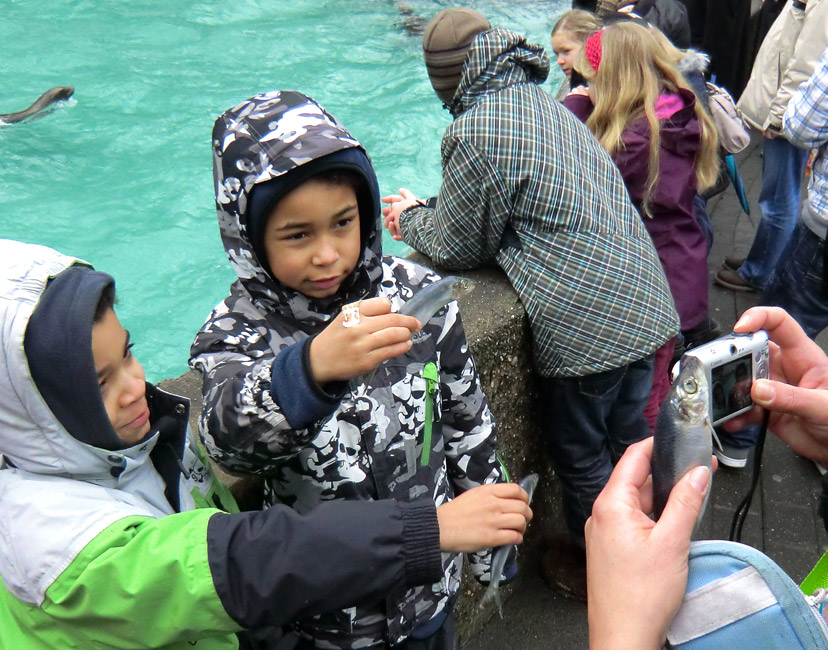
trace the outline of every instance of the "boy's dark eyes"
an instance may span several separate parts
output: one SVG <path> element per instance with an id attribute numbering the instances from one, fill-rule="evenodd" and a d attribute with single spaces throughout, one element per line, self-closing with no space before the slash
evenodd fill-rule
<path id="1" fill-rule="evenodd" d="M 132 350 L 135 344 L 133 341 L 126 346 L 124 354 L 124 358 L 131 358 L 133 355 Z"/>
<path id="2" fill-rule="evenodd" d="M 355 217 L 347 217 L 342 219 L 340 219 L 336 224 L 339 228 L 346 227 L 355 221 Z"/>
<path id="3" fill-rule="evenodd" d="M 284 240 L 289 241 L 296 241 L 302 239 L 308 235 L 304 232 L 295 232 L 287 234 L 283 237 Z"/>

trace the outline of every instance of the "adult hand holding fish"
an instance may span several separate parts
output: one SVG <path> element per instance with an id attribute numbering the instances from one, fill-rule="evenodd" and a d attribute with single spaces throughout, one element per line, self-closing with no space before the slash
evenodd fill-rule
<path id="1" fill-rule="evenodd" d="M 769 429 L 789 445 L 797 453 L 818 462 L 828 463 L 828 357 L 820 347 L 808 337 L 797 322 L 783 309 L 776 307 L 755 307 L 746 311 L 734 326 L 734 332 L 753 332 L 762 329 L 767 332 L 770 342 L 770 379 L 754 381 L 751 391 L 751 396 L 755 404 L 770 411 Z M 734 430 L 761 420 L 761 408 L 756 409 L 725 424 L 726 429 Z"/>
<path id="2" fill-rule="evenodd" d="M 374 370 L 381 362 L 406 352 L 412 346 L 411 333 L 421 329 L 421 324 L 416 318 L 392 312 L 390 301 L 382 296 L 359 302 L 356 307 L 358 311 L 350 317 L 346 327 L 344 314 L 340 313 L 311 343 L 309 351 L 310 368 L 316 381 L 320 384 L 338 380 L 348 380 Z"/>
<path id="3" fill-rule="evenodd" d="M 707 493 L 711 472 L 705 467 L 695 467 L 677 482 L 658 523 L 649 518 L 653 505 L 652 483 L 649 477 L 653 446 L 652 437 L 628 448 L 616 466 L 607 484 L 595 502 L 591 515 L 586 524 L 588 611 L 590 650 L 602 650 L 620 648 L 657 649 L 663 646 L 668 626 L 682 602 L 687 581 L 690 538 Z"/>

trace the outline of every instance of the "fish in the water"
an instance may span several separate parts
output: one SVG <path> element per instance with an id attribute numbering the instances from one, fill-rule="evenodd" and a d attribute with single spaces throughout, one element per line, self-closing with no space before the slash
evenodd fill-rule
<path id="1" fill-rule="evenodd" d="M 418 292 L 402 306 L 398 313 L 416 318 L 424 326 L 441 309 L 452 301 L 469 292 L 474 288 L 475 284 L 471 279 L 454 276 L 447 276 L 427 286 Z M 376 372 L 376 368 L 367 375 L 365 382 L 366 385 L 370 383 Z"/>
<path id="2" fill-rule="evenodd" d="M 654 434 L 654 444 L 652 460 L 653 497 L 654 515 L 656 520 L 661 516 L 673 487 L 688 471 L 698 466 L 705 466 L 711 471 L 712 443 L 713 438 L 720 444 L 710 422 L 709 403 L 709 388 L 703 365 L 698 359 L 687 357 L 681 361 L 681 371 L 672 385 L 658 413 Z M 708 490 L 696 524 L 701 520 L 709 497 L 710 485 L 708 481 Z"/>
<path id="3" fill-rule="evenodd" d="M 514 545 L 507 544 L 499 547 L 493 551 L 490 570 L 490 581 L 487 589 L 480 603 L 479 607 L 484 607 L 486 603 L 493 599 L 497 607 L 498 612 L 501 618 L 503 618 L 502 607 L 500 596 L 499 585 L 503 577 L 503 572 L 506 561 Z M 532 473 L 522 479 L 519 484 L 528 494 L 530 505 L 539 478 L 538 474 Z"/>

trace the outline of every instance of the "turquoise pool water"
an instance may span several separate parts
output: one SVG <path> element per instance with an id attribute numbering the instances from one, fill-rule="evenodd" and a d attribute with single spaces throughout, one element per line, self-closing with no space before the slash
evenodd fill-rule
<path id="1" fill-rule="evenodd" d="M 75 85 L 75 96 L 42 119 L 0 128 L 0 233 L 2 237 L 47 245 L 83 258 L 116 277 L 119 290 L 119 315 L 136 342 L 135 350 L 152 382 L 184 373 L 193 335 L 234 278 L 218 236 L 212 192 L 210 137 L 213 121 L 222 111 L 255 92 L 279 87 L 300 90 L 319 100 L 350 129 L 372 155 L 383 193 L 405 186 L 426 197 L 439 188 L 439 141 L 450 119 L 431 90 L 422 60 L 421 40 L 400 29 L 400 15 L 393 0 L 258 0 L 161 2 L 157 0 L 53 0 L 4 2 L 0 39 L 4 44 L 0 67 L 0 113 L 22 110 L 53 85 Z M 555 17 L 569 6 L 568 1 L 481 1 L 468 3 L 496 23 L 522 32 L 545 46 Z M 427 17 L 453 3 L 430 0 L 408 0 L 412 9 Z M 563 78 L 555 66 L 546 90 L 553 93 Z M 407 248 L 387 239 L 386 250 L 403 253 Z"/>

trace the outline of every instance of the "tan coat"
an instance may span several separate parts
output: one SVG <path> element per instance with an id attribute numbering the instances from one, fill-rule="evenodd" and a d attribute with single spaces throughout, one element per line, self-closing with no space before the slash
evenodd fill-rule
<path id="1" fill-rule="evenodd" d="M 767 34 L 756 57 L 749 81 L 738 102 L 738 107 L 749 124 L 755 129 L 764 130 L 770 127 L 781 130 L 782 120 L 787 104 L 800 85 L 810 77 L 818 60 L 828 45 L 828 0 L 808 0 L 805 10 L 793 7 L 793 2 L 789 0 Z"/>

